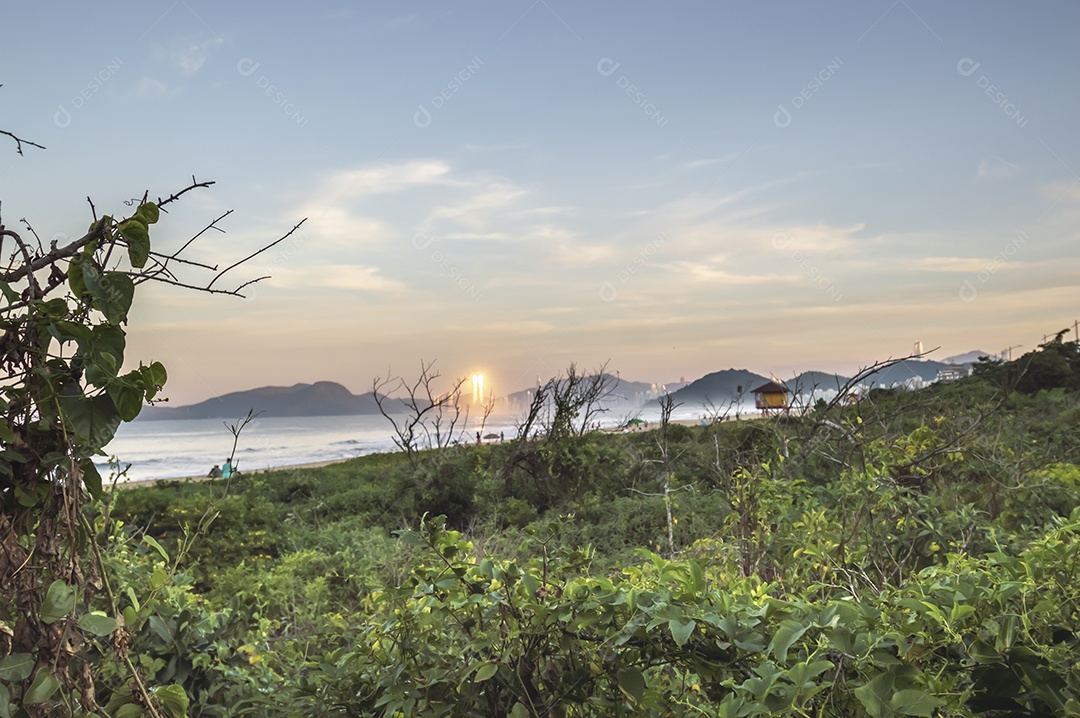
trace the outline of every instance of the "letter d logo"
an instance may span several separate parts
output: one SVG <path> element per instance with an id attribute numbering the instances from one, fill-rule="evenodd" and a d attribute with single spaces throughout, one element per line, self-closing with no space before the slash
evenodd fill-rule
<path id="1" fill-rule="evenodd" d="M 72 118 L 70 113 L 64 105 L 60 105 L 57 112 L 54 115 L 54 125 L 61 129 L 67 128 L 71 123 Z"/>
<path id="2" fill-rule="evenodd" d="M 432 123 L 432 117 L 430 113 L 423 104 L 418 106 L 418 110 L 414 115 L 413 119 L 415 126 L 422 129 L 427 128 Z"/>
<path id="3" fill-rule="evenodd" d="M 778 106 L 778 110 L 774 115 L 773 121 L 776 126 L 782 129 L 787 127 L 791 124 L 792 118 L 790 113 L 783 104 Z"/>
<path id="4" fill-rule="evenodd" d="M 600 75 L 606 77 L 611 75 L 620 67 L 621 63 L 615 62 L 613 59 L 605 57 L 598 61 L 597 66 L 597 70 Z"/>

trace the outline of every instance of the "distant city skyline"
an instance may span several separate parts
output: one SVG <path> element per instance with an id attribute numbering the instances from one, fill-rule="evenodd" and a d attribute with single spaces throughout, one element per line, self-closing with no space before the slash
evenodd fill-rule
<path id="1" fill-rule="evenodd" d="M 266 274 L 241 300 L 142 284 L 128 330 L 129 362 L 162 360 L 171 375 L 165 394 L 177 405 L 258 386 L 335 381 L 360 394 L 389 372 L 410 378 L 429 360 L 449 379 L 483 374 L 483 391 L 509 395 L 576 364 L 587 371 L 606 362 L 626 380 L 668 382 L 734 367 L 783 378 L 804 370 L 850 373 L 879 359 L 907 355 L 918 340 L 939 360 L 971 350 L 1026 352 L 1080 317 L 1080 176 L 1078 4 L 921 0 L 648 4 L 567 1 L 250 4 L 180 0 L 173 2 L 15 4 L 0 11 L 11 35 L 0 49 L 0 128 L 47 146 L 16 155 L 13 142 L 0 142 L 0 219 L 11 227 L 25 217 L 45 241 L 77 235 L 90 223 L 89 195 L 99 213 L 122 213 L 133 196 L 168 196 L 195 177 L 218 184 L 191 194 L 153 229 L 155 248 L 175 249 L 225 210 L 235 210 L 192 256 L 225 267 L 308 218 L 291 238 L 236 271 L 235 284 Z"/>

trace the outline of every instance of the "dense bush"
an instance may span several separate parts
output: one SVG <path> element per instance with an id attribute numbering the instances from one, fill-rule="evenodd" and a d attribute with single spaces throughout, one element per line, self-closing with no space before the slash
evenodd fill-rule
<path id="1" fill-rule="evenodd" d="M 169 580 L 155 593 L 160 620 L 145 623 L 131 637 L 160 681 L 176 680 L 192 698 L 191 715 L 579 716 L 606 715 L 1080 715 L 1080 673 L 1075 658 L 1080 632 L 1080 464 L 1080 401 L 1070 389 L 1004 393 L 991 380 L 978 377 L 917 392 L 891 392 L 778 421 L 747 420 L 623 435 L 591 434 L 492 446 L 459 446 L 408 461 L 401 455 L 371 456 L 317 469 L 254 475 L 232 483 L 169 484 L 120 492 L 114 511 L 137 540 L 141 528 L 184 561 L 155 565 L 153 546 L 115 554 L 135 582 L 165 566 Z"/>

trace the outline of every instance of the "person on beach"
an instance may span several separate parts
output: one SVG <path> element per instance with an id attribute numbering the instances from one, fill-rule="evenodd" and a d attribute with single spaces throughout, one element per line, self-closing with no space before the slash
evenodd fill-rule
<path id="1" fill-rule="evenodd" d="M 208 478 L 221 478 L 222 474 L 221 468 L 215 463 L 207 475 Z"/>
<path id="2" fill-rule="evenodd" d="M 221 469 L 221 478 L 228 479 L 232 477 L 233 469 L 230 458 L 226 458 Z"/>

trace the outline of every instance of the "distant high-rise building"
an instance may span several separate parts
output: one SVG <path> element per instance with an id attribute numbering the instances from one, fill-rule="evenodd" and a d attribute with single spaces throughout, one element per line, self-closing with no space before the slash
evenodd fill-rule
<path id="1" fill-rule="evenodd" d="M 920 355 L 924 353 L 923 341 L 917 339 L 914 344 L 913 350 L 913 354 Z"/>

